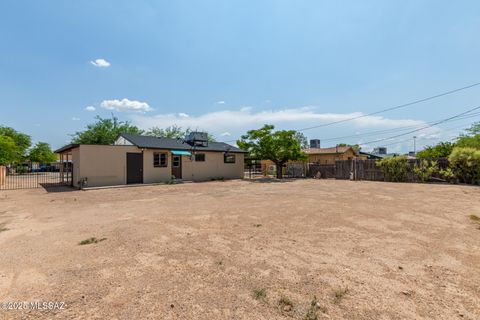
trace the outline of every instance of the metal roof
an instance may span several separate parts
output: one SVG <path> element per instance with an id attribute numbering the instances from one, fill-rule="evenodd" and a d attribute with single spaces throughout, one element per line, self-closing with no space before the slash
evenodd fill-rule
<path id="1" fill-rule="evenodd" d="M 138 135 L 126 134 L 119 135 L 124 138 L 130 142 L 134 145 L 140 148 L 159 149 L 163 149 L 188 150 L 192 150 L 193 146 L 189 144 L 182 139 L 177 139 L 158 137 Z M 245 153 L 247 152 L 241 149 L 222 142 L 208 142 L 208 146 L 195 146 L 195 150 L 200 151 L 211 151 L 224 152 L 241 153 Z"/>

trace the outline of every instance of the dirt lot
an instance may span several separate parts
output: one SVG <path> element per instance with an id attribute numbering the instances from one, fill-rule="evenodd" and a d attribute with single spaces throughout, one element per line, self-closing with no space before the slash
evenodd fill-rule
<path id="1" fill-rule="evenodd" d="M 67 303 L 64 310 L 46 311 L 0 310 L 0 319 L 295 319 L 415 319 L 480 319 L 480 224 L 469 217 L 474 214 L 480 217 L 480 188 L 463 186 L 406 184 L 317 180 L 299 180 L 287 182 L 258 182 L 238 181 L 156 186 L 101 190 L 48 193 L 44 189 L 0 191 L 0 301 L 61 301 Z M 93 244 L 79 245 L 80 241 L 92 237 L 105 240 Z"/>

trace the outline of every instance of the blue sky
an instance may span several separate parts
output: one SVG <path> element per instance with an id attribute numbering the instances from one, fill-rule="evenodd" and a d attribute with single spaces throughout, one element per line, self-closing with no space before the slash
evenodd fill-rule
<path id="1" fill-rule="evenodd" d="M 11 126 L 31 135 L 35 141 L 46 141 L 56 148 L 68 142 L 69 134 L 81 129 L 97 115 L 108 117 L 112 111 L 121 119 L 130 121 L 141 127 L 178 125 L 207 130 L 223 141 L 233 140 L 247 130 L 271 123 L 282 129 L 298 129 L 371 112 L 480 81 L 479 1 L 281 1 L 212 1 L 5 1 L 0 2 L 0 124 Z M 357 136 L 335 141 L 325 139 L 407 126 L 423 126 L 426 122 L 441 119 L 479 105 L 480 86 L 456 94 L 406 108 L 338 125 L 305 131 L 306 137 L 324 139 L 323 147 L 342 142 L 353 143 L 371 141 L 372 137 Z M 476 116 L 418 132 L 420 146 L 451 138 L 473 121 L 480 119 Z M 385 142 L 391 151 L 409 151 L 413 145 L 408 136 Z M 370 143 L 363 147 L 369 150 L 378 144 Z M 374 139 L 390 136 L 379 133 Z"/>

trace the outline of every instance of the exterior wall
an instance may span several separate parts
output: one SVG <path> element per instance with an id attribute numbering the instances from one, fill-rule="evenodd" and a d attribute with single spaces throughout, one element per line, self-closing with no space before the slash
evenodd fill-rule
<path id="1" fill-rule="evenodd" d="M 349 160 L 354 158 L 357 157 L 352 149 L 348 149 L 345 153 L 319 154 L 309 154 L 308 157 L 308 161 L 309 163 L 330 164 L 335 164 L 336 159 L 337 160 Z"/>
<path id="2" fill-rule="evenodd" d="M 144 149 L 143 165 L 144 179 L 143 178 L 144 183 L 154 183 L 165 182 L 170 180 L 172 175 L 171 173 L 172 168 L 171 167 L 172 157 L 171 152 L 167 150 L 155 149 Z M 153 162 L 153 154 L 157 152 L 164 152 L 168 154 L 167 167 L 154 167 Z M 185 159 L 182 159 L 182 166 L 185 161 Z"/>
<path id="3" fill-rule="evenodd" d="M 78 161 L 75 162 L 75 157 L 73 151 L 72 153 L 74 166 L 78 168 L 78 177 L 75 177 L 74 183 L 78 185 L 78 181 L 83 178 L 88 178 L 88 187 L 117 185 L 126 184 L 126 156 L 127 152 L 132 152 L 141 153 L 140 149 L 134 146 L 118 146 L 96 145 L 80 145 L 78 149 L 79 149 Z"/>
<path id="4" fill-rule="evenodd" d="M 190 156 L 182 156 L 182 176 L 183 180 L 198 181 L 207 181 L 215 178 L 234 179 L 240 179 L 244 177 L 244 153 L 232 153 L 236 156 L 235 163 L 224 163 L 224 152 L 200 152 L 205 154 L 205 162 L 197 162 L 190 160 Z"/>
<path id="5" fill-rule="evenodd" d="M 72 174 L 73 184 L 74 187 L 79 187 L 80 173 L 80 148 L 78 147 L 73 149 L 72 150 L 72 156 L 73 170 Z"/>

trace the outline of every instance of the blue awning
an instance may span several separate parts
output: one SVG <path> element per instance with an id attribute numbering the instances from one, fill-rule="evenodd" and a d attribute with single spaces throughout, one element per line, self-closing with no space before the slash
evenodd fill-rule
<path id="1" fill-rule="evenodd" d="M 191 154 L 190 152 L 181 150 L 171 150 L 172 154 L 177 155 L 185 155 L 190 156 Z"/>

